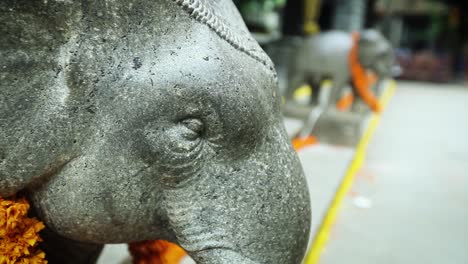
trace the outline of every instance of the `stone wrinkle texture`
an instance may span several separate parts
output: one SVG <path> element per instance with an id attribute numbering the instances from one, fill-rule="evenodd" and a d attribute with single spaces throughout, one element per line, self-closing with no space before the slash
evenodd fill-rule
<path id="1" fill-rule="evenodd" d="M 96 261 L 103 244 L 162 239 L 177 243 L 185 249 L 197 263 L 300 263 L 307 247 L 310 222 L 310 204 L 306 181 L 298 159 L 289 142 L 281 120 L 275 72 L 269 59 L 249 34 L 238 12 L 230 0 L 197 1 L 165 0 L 146 1 L 138 0 L 75 1 L 3 0 L 0 4 L 0 127 L 0 196 L 7 197 L 19 192 L 28 195 L 35 213 L 46 225 L 42 247 L 50 263 L 92 263 Z"/>

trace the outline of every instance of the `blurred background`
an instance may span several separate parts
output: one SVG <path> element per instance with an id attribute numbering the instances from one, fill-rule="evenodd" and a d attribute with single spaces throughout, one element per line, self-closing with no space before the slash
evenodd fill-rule
<path id="1" fill-rule="evenodd" d="M 340 30 L 349 32 L 358 31 L 367 28 L 374 28 L 379 30 L 392 44 L 396 51 L 398 61 L 403 69 L 399 79 L 438 82 L 460 82 L 468 80 L 468 2 L 458 0 L 309 0 L 302 1 L 280 0 L 234 0 L 251 32 L 262 45 L 266 45 L 286 35 L 307 36 L 330 30 Z"/>

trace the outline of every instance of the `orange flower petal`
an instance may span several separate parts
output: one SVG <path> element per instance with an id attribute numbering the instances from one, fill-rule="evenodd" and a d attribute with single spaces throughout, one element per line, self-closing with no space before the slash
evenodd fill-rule
<path id="1" fill-rule="evenodd" d="M 42 241 L 38 234 L 38 232 L 45 228 L 44 224 L 36 219 L 27 217 L 27 213 L 30 207 L 28 201 L 24 198 L 14 198 L 6 200 L 0 196 L 0 264 L 22 264 L 46 264 L 45 253 L 41 251 L 35 251 L 34 246 L 36 246 L 39 241 Z"/>

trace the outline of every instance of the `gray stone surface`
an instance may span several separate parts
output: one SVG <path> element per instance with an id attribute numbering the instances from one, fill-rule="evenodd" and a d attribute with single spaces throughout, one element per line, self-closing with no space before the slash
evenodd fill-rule
<path id="1" fill-rule="evenodd" d="M 331 203 L 342 180 L 345 175 L 354 156 L 355 152 L 352 147 L 336 146 L 320 143 L 315 145 L 309 146 L 299 151 L 298 155 L 304 170 L 309 188 L 311 199 L 311 204 L 313 215 L 311 227 L 309 247 L 315 237 Z M 98 264 L 130 264 L 131 262 L 126 244 L 114 244 L 112 245 L 106 245 L 98 261 Z M 187 257 L 182 260 L 181 264 L 194 264 L 193 260 Z M 294 124 L 290 122 L 285 122 L 286 129 L 294 128 Z"/>
<path id="2" fill-rule="evenodd" d="M 47 225 L 44 247 L 51 263 L 94 263 L 102 243 L 120 243 L 149 239 L 165 239 L 179 244 L 187 250 L 197 263 L 300 263 L 306 247 L 310 224 L 310 207 L 307 186 L 299 161 L 290 144 L 280 117 L 275 73 L 268 58 L 250 36 L 233 4 L 229 0 L 206 1 L 161 0 L 155 1 L 124 0 L 102 1 L 7 0 L 0 3 L 0 195 L 5 197 L 21 191 L 29 196 L 36 213 Z"/>

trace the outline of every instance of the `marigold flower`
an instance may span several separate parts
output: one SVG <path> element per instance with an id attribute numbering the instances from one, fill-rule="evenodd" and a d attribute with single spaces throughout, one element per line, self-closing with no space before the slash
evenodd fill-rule
<path id="1" fill-rule="evenodd" d="M 45 257 L 45 253 L 34 248 L 38 242 L 42 241 L 38 233 L 45 228 L 44 224 L 35 218 L 31 218 L 26 215 L 30 207 L 28 201 L 24 198 L 17 198 L 5 199 L 0 196 L 0 264 L 47 264 Z"/>

